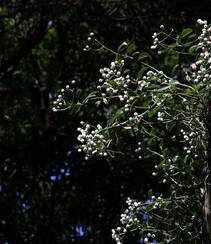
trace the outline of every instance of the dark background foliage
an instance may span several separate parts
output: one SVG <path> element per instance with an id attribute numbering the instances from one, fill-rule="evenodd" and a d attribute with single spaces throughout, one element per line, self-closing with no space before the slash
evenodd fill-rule
<path id="1" fill-rule="evenodd" d="M 144 198 L 149 185 L 156 190 L 156 184 L 151 177 L 151 172 L 131 155 L 126 153 L 124 158 L 107 161 L 97 158 L 85 161 L 75 148 L 77 135 L 77 128 L 81 119 L 90 121 L 95 120 L 103 121 L 103 113 L 97 113 L 96 109 L 87 107 L 85 111 L 75 115 L 69 111 L 57 113 L 52 113 L 52 99 L 61 88 L 69 83 L 74 78 L 77 82 L 77 88 L 83 90 L 86 95 L 98 79 L 98 69 L 112 61 L 112 55 L 98 55 L 82 51 L 89 32 L 94 31 L 101 40 L 111 48 L 116 49 L 124 40 L 133 43 L 139 49 L 150 49 L 152 33 L 158 29 L 160 24 L 177 29 L 194 26 L 197 18 L 210 19 L 211 1 L 152 0 L 143 1 L 135 0 L 52 0 L 48 1 L 38 0 L 23 0 L 5 1 L 1 0 L 0 5 L 0 243 L 20 244 L 25 243 L 85 243 L 104 244 L 113 243 L 110 230 L 117 224 L 119 216 L 124 207 L 126 196 Z M 129 148 L 133 141 L 125 139 L 125 143 L 121 147 Z"/>

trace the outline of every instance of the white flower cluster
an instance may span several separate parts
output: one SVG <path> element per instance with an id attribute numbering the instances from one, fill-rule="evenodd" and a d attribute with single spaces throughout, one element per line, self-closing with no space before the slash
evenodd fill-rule
<path id="1" fill-rule="evenodd" d="M 120 68 L 123 67 L 124 63 L 124 60 L 119 61 L 121 62 L 117 61 L 111 62 L 110 67 L 111 68 L 106 68 L 106 67 L 102 69 L 99 70 L 99 71 L 101 74 L 103 78 L 103 79 L 108 80 L 112 78 L 112 77 L 116 78 L 114 77 L 120 77 L 121 73 Z"/>
<path id="2" fill-rule="evenodd" d="M 161 164 L 159 166 L 157 165 L 154 166 L 156 172 L 151 173 L 153 174 L 151 175 L 156 176 L 158 175 L 158 171 L 162 169 L 162 171 L 164 174 L 162 178 L 162 183 L 166 183 L 168 178 L 170 175 L 171 174 L 175 173 L 175 170 L 178 169 L 176 165 L 177 165 L 177 161 L 179 158 L 179 156 L 177 155 L 172 158 L 173 159 L 168 158 Z"/>
<path id="3" fill-rule="evenodd" d="M 138 230 L 140 226 L 141 229 L 141 224 L 147 217 L 148 219 L 146 212 L 145 214 L 146 207 L 150 205 L 152 209 L 157 209 L 162 202 L 162 198 L 158 197 L 152 196 L 150 200 L 145 203 L 142 203 L 138 201 L 128 198 L 126 202 L 128 207 L 127 208 L 121 216 L 120 222 L 122 223 L 122 227 L 117 227 L 116 229 L 112 229 L 112 237 L 117 243 L 118 244 L 122 244 L 123 242 L 124 237 L 128 231 L 129 233 L 130 229 L 133 229 L 133 231 L 136 227 Z M 152 228 L 152 232 L 144 233 L 144 243 L 151 244 L 155 238 L 155 230 L 154 232 Z M 138 215 L 141 214 L 141 222 L 140 221 Z M 146 215 L 145 217 L 143 216 Z"/>
<path id="4" fill-rule="evenodd" d="M 153 41 L 153 46 L 152 44 L 151 49 L 157 49 L 159 42 L 158 35 L 156 32 L 152 35 Z"/>
<path id="5" fill-rule="evenodd" d="M 89 33 L 88 39 L 87 37 L 88 42 L 93 42 L 94 40 L 94 33 L 93 32 Z M 85 47 L 84 49 L 83 47 L 83 51 L 89 51 L 91 49 L 90 45 L 87 44 Z"/>
<path id="6" fill-rule="evenodd" d="M 148 87 L 149 86 L 149 82 L 145 81 L 147 80 L 141 79 L 143 80 L 139 80 L 138 83 L 138 89 L 141 90 L 145 87 Z"/>
<path id="7" fill-rule="evenodd" d="M 166 162 L 162 164 L 162 168 L 164 171 L 167 177 L 169 174 L 170 173 L 174 173 L 177 167 L 176 168 L 176 163 L 179 157 L 177 154 L 173 159 L 170 159 L 170 158 L 165 161 Z"/>
<path id="8" fill-rule="evenodd" d="M 149 70 L 142 78 L 142 79 L 137 81 L 137 89 L 141 91 L 145 88 L 149 87 L 149 85 L 150 85 L 152 81 L 157 82 L 163 84 L 167 83 L 168 81 L 169 83 L 169 78 L 164 75 L 163 71 L 154 70 L 153 72 L 153 70 Z"/>
<path id="9" fill-rule="evenodd" d="M 202 32 L 200 36 L 198 37 L 199 41 L 198 46 L 200 47 L 201 51 L 198 56 L 196 62 L 191 64 L 191 68 L 193 72 L 191 72 L 191 77 L 196 84 L 205 84 L 209 86 L 210 86 L 211 74 L 211 26 L 207 24 L 207 21 L 204 21 L 200 19 L 198 19 L 197 23 L 202 26 Z M 187 76 L 188 80 L 190 80 L 189 76 L 188 78 Z"/>
<path id="10" fill-rule="evenodd" d="M 122 223 L 123 227 L 117 227 L 116 229 L 112 229 L 112 237 L 117 243 L 118 244 L 122 244 L 122 243 L 124 236 L 128 231 L 131 227 L 135 225 L 135 226 L 139 225 L 139 221 L 136 215 L 137 211 L 140 211 L 141 207 L 141 202 L 138 202 L 128 198 L 126 202 L 128 206 L 124 213 L 120 215 L 122 216 L 121 217 L 120 222 Z"/>
<path id="11" fill-rule="evenodd" d="M 196 147 L 195 142 L 194 144 L 194 139 L 198 136 L 198 132 L 196 131 L 191 131 L 193 132 L 188 131 L 184 131 L 182 128 L 180 131 L 183 137 L 183 143 L 184 141 L 187 145 L 183 148 L 186 154 L 191 154 L 189 153 L 193 152 Z M 194 154 L 194 157 L 197 158 L 198 156 L 198 154 Z"/>
<path id="12" fill-rule="evenodd" d="M 66 85 L 64 89 L 63 87 L 60 91 L 60 94 L 58 95 L 56 100 L 53 103 L 52 111 L 53 110 L 55 112 L 59 111 L 61 109 L 65 106 L 65 96 L 66 92 L 71 91 L 72 91 L 70 87 L 70 85 Z M 75 80 L 72 80 L 71 83 L 73 85 L 75 84 Z"/>
<path id="13" fill-rule="evenodd" d="M 142 156 L 140 155 L 142 151 L 141 144 L 141 142 L 138 142 L 138 148 L 135 149 L 135 152 L 139 154 L 138 158 L 141 159 L 142 159 Z"/>
<path id="14" fill-rule="evenodd" d="M 137 125 L 140 121 L 143 115 L 138 113 L 139 112 L 134 112 L 128 119 L 129 127 L 127 124 L 127 127 L 124 127 L 122 128 L 129 129 L 134 125 Z M 124 105 L 124 110 L 127 111 L 128 111 L 128 107 L 131 105 L 129 104 L 125 104 L 129 106 L 127 106 L 125 107 Z"/>
<path id="15" fill-rule="evenodd" d="M 182 138 L 181 143 L 185 145 L 184 146 L 183 148 L 186 155 L 190 155 L 189 154 L 193 155 L 194 158 L 198 158 L 198 155 L 196 149 L 197 149 L 196 142 L 197 137 L 198 139 L 199 133 L 196 131 L 190 131 L 189 129 L 194 127 L 190 121 L 190 128 L 186 129 L 188 130 L 181 129 L 180 131 Z M 163 177 L 162 182 L 165 183 L 169 180 L 171 181 L 173 179 L 170 177 L 173 173 L 173 175 L 180 171 L 178 168 L 178 159 L 181 157 L 178 155 L 176 155 L 172 158 L 168 158 L 160 165 L 159 166 L 157 165 L 154 166 L 155 170 L 152 174 L 153 176 L 157 176 L 158 175 L 158 171 L 161 169 L 164 174 Z M 175 136 L 171 138 L 173 139 L 176 137 Z"/>
<path id="16" fill-rule="evenodd" d="M 103 77 L 99 79 L 99 84 L 97 88 L 101 93 L 102 99 L 103 97 L 103 101 L 106 105 L 108 102 L 108 98 L 118 98 L 118 99 L 124 106 L 123 110 L 126 112 L 130 111 L 131 105 L 133 102 L 135 98 L 135 94 L 130 94 L 130 92 L 134 93 L 134 91 L 132 92 L 129 87 L 129 84 L 134 81 L 129 75 L 126 75 L 126 76 L 122 74 L 122 68 L 124 65 L 124 60 L 120 60 L 122 61 L 117 61 L 111 62 L 110 67 L 111 68 L 106 68 L 100 69 L 100 72 L 102 76 Z M 143 88 L 143 86 L 146 86 L 147 82 L 142 80 L 143 81 L 138 81 L 139 86 Z"/>
<path id="17" fill-rule="evenodd" d="M 166 76 L 165 75 L 163 71 L 154 70 L 153 72 L 153 70 L 149 70 L 146 74 L 142 79 L 146 82 L 146 86 L 145 84 L 146 88 L 150 83 L 150 82 L 154 81 L 159 83 L 164 84 L 168 83 L 170 81 L 168 77 Z M 142 88 L 143 87 L 139 88 L 142 89 Z"/>
<path id="18" fill-rule="evenodd" d="M 124 60 L 120 60 L 122 61 L 117 61 L 111 62 L 110 67 L 110 68 L 105 67 L 99 70 L 102 76 L 103 77 L 99 79 L 99 84 L 97 88 L 101 93 L 102 97 L 106 97 L 112 95 L 118 94 L 120 102 L 121 101 L 125 101 L 128 97 L 128 85 L 130 82 L 130 78 L 128 74 L 125 78 L 121 74 L 121 69 L 124 65 Z"/>
<path id="19" fill-rule="evenodd" d="M 154 244 L 154 241 L 151 242 L 150 239 L 154 239 L 155 238 L 155 234 L 148 233 L 146 237 L 145 237 L 143 241 L 144 241 L 144 243 L 150 244 Z"/>
<path id="20" fill-rule="evenodd" d="M 89 124 L 85 124 L 82 120 L 81 123 L 82 127 L 80 127 L 77 129 L 80 133 L 80 134 L 77 139 L 81 144 L 82 145 L 78 148 L 78 152 L 82 152 L 86 154 L 85 159 L 90 159 L 88 158 L 92 155 L 106 156 L 108 155 L 107 150 L 108 147 L 111 141 L 111 140 L 106 139 L 104 135 L 102 133 L 102 126 L 98 124 L 93 130 Z"/>
<path id="21" fill-rule="evenodd" d="M 164 119 L 165 113 L 163 112 L 158 112 L 157 116 L 157 120 L 162 122 Z"/>
<path id="22" fill-rule="evenodd" d="M 159 41 L 158 37 L 160 33 L 155 33 L 157 32 L 153 33 L 152 37 L 153 41 L 153 43 L 151 47 L 151 49 L 157 49 L 159 45 L 160 41 Z M 161 25 L 160 28 L 162 31 L 164 29 L 164 25 Z"/>

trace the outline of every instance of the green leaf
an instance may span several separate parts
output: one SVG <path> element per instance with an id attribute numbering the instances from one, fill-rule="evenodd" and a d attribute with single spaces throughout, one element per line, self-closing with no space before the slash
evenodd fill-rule
<path id="1" fill-rule="evenodd" d="M 133 58 L 134 57 L 140 54 L 140 53 L 141 52 L 137 51 L 133 53 L 132 54 Z"/>
<path id="2" fill-rule="evenodd" d="M 175 66 L 173 67 L 171 73 L 173 77 L 177 72 L 179 68 L 179 64 L 175 64 L 177 65 L 173 65 Z"/>
<path id="3" fill-rule="evenodd" d="M 117 51 L 118 49 L 118 53 L 121 51 L 123 51 L 121 50 L 127 47 L 126 42 L 124 42 L 118 47 Z"/>
<path id="4" fill-rule="evenodd" d="M 180 40 L 185 37 L 192 33 L 192 29 L 191 28 L 187 28 L 183 30 L 180 36 Z"/>
<path id="5" fill-rule="evenodd" d="M 178 44 L 177 43 L 173 43 L 167 46 L 170 48 L 174 48 L 178 46 Z"/>
<path id="6" fill-rule="evenodd" d="M 159 92 L 166 91 L 164 90 L 169 90 L 171 87 L 171 85 L 167 85 L 169 86 L 166 86 L 157 90 Z"/>
<path id="7" fill-rule="evenodd" d="M 130 69 L 127 69 L 122 72 L 125 74 L 126 74 L 130 73 Z"/>
<path id="8" fill-rule="evenodd" d="M 188 51 L 190 54 L 191 54 L 198 50 L 199 48 L 199 46 L 198 45 L 194 45 L 190 47 Z"/>
<path id="9" fill-rule="evenodd" d="M 84 99 L 83 104 L 87 103 L 91 98 L 96 97 L 96 95 L 100 92 L 97 91 L 93 91 L 95 92 L 92 92 Z"/>
<path id="10" fill-rule="evenodd" d="M 198 36 L 196 35 L 198 34 L 191 34 L 188 38 L 188 40 L 192 39 Z"/>
<path id="11" fill-rule="evenodd" d="M 176 124 L 177 123 L 174 122 L 166 124 L 166 128 L 169 132 L 173 130 L 175 128 Z"/>
<path id="12" fill-rule="evenodd" d="M 159 169 L 159 170 L 163 168 L 163 164 L 165 163 L 165 160 L 162 160 L 158 165 L 157 169 Z"/>
<path id="13" fill-rule="evenodd" d="M 119 122 L 120 117 L 121 117 L 123 112 L 122 108 L 121 108 L 117 110 L 115 114 L 112 114 L 112 116 L 110 120 L 108 121 L 109 123 L 107 124 L 111 125 L 116 122 Z"/>
<path id="14" fill-rule="evenodd" d="M 154 115 L 156 112 L 157 111 L 151 110 L 148 112 L 148 118 L 151 119 Z"/>
<path id="15" fill-rule="evenodd" d="M 97 107 L 99 107 L 101 103 L 100 99 L 99 101 L 96 101 L 95 103 Z"/>
<path id="16" fill-rule="evenodd" d="M 148 190 L 148 197 L 151 197 L 152 195 L 152 189 Z"/>
<path id="17" fill-rule="evenodd" d="M 141 68 L 137 75 L 138 80 L 139 79 L 142 78 L 143 74 L 147 69 L 148 68 L 144 66 L 144 67 Z"/>
<path id="18" fill-rule="evenodd" d="M 130 55 L 131 54 L 136 50 L 136 45 L 132 43 L 128 45 L 127 48 L 126 53 Z"/>
<path id="19" fill-rule="evenodd" d="M 142 60 L 146 58 L 149 58 L 151 61 L 152 57 L 146 52 L 143 52 L 139 54 L 138 60 Z"/>

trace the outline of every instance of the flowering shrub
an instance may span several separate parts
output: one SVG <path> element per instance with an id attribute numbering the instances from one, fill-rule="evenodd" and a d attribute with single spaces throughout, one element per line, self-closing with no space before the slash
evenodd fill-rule
<path id="1" fill-rule="evenodd" d="M 85 104 L 93 101 L 96 106 L 105 105 L 106 124 L 91 125 L 87 122 L 81 122 L 78 139 L 79 143 L 78 152 L 84 153 L 86 159 L 92 156 L 115 157 L 118 140 L 118 134 L 123 133 L 135 138 L 137 145 L 132 152 L 142 164 L 146 158 L 150 158 L 153 165 L 152 175 L 161 184 L 167 185 L 168 191 L 158 196 L 149 189 L 148 197 L 139 201 L 128 198 L 126 203 L 128 207 L 121 216 L 121 225 L 112 230 L 112 236 L 118 244 L 122 244 L 129 234 L 138 233 L 140 243 L 201 243 L 203 230 L 203 213 L 202 209 L 204 198 L 204 192 L 203 169 L 205 169 L 209 135 L 208 127 L 208 120 L 210 93 L 211 65 L 211 27 L 206 21 L 198 20 L 198 24 L 202 26 L 202 32 L 198 38 L 193 34 L 191 29 L 184 29 L 180 35 L 174 36 L 174 32 L 166 33 L 164 26 L 160 26 L 161 32 L 153 34 L 153 44 L 150 48 L 156 51 L 167 60 L 163 65 L 164 71 L 149 64 L 149 54 L 137 52 L 127 53 L 127 42 L 121 45 L 117 53 L 109 49 L 96 39 L 94 33 L 90 33 L 87 44 L 83 51 L 94 50 L 103 50 L 110 51 L 115 54 L 115 58 L 108 67 L 100 69 L 100 78 L 95 91 L 82 101 L 71 100 L 71 106 L 76 105 L 81 108 Z M 65 104 L 64 95 L 59 95 L 54 107 L 55 111 L 62 109 Z M 170 75 L 165 72 L 173 56 L 173 60 Z M 133 71 L 134 63 L 141 67 L 137 73 Z M 185 56 L 184 62 L 177 63 L 180 56 Z"/>

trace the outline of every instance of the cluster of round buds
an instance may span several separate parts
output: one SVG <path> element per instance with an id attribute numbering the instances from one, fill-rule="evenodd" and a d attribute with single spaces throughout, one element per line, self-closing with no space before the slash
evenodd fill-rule
<path id="1" fill-rule="evenodd" d="M 167 182 L 167 178 L 168 178 L 170 174 L 175 173 L 176 168 L 177 170 L 176 163 L 176 162 L 179 157 L 177 154 L 173 159 L 168 158 L 168 159 L 164 160 L 166 161 L 164 162 L 160 165 L 159 166 L 157 165 L 154 166 L 156 172 L 153 172 L 152 174 L 153 176 L 157 176 L 158 172 L 158 171 L 162 169 L 163 172 L 165 176 L 162 180 L 162 183 L 166 183 Z"/>
<path id="2" fill-rule="evenodd" d="M 108 80 L 112 78 L 113 77 L 120 77 L 121 73 L 121 71 L 119 70 L 124 64 L 124 60 L 119 61 L 121 62 L 117 61 L 111 62 L 110 68 L 106 68 L 106 67 L 102 69 L 99 70 L 99 71 L 101 74 L 103 79 Z"/>
<path id="3" fill-rule="evenodd" d="M 211 74 L 211 26 L 207 24 L 207 21 L 204 21 L 200 19 L 196 22 L 201 25 L 202 25 L 202 32 L 200 36 L 198 37 L 199 41 L 198 45 L 200 48 L 200 52 L 197 58 L 196 62 L 191 64 L 191 70 L 190 79 L 187 75 L 188 80 L 189 80 L 193 79 L 194 83 L 203 85 L 204 84 L 210 86 Z"/>
<path id="4" fill-rule="evenodd" d="M 140 154 L 142 150 L 141 146 L 141 142 L 138 142 L 138 148 L 135 149 L 135 152 L 139 154 L 138 158 L 141 159 L 142 159 L 142 156 Z"/>
<path id="5" fill-rule="evenodd" d="M 153 33 L 152 37 L 153 41 L 153 43 L 151 47 L 151 49 L 157 49 L 159 45 L 160 42 L 158 37 L 160 33 L 155 33 L 157 32 Z M 160 28 L 162 31 L 164 29 L 164 25 L 161 25 Z"/>
<path id="6" fill-rule="evenodd" d="M 125 83 L 125 78 L 121 77 L 121 68 L 122 68 L 124 64 L 124 60 L 119 61 L 121 62 L 117 61 L 111 62 L 110 68 L 105 67 L 99 70 L 99 71 L 101 74 L 102 78 L 99 79 L 99 84 L 97 87 L 98 90 L 101 91 L 102 95 L 104 94 L 107 95 L 116 94 L 121 86 L 122 85 L 126 88 L 128 81 L 128 79 Z M 110 80 L 114 80 L 114 82 L 109 82 Z M 129 80 L 129 77 L 128 78 Z"/>
<path id="7" fill-rule="evenodd" d="M 168 172 L 173 173 L 175 170 L 176 166 L 173 164 L 174 160 L 168 159 L 167 158 L 165 166 L 162 167 L 165 167 L 165 171 L 170 171 Z"/>
<path id="8" fill-rule="evenodd" d="M 138 83 L 138 89 L 141 90 L 146 87 L 148 87 L 150 83 L 145 80 L 141 79 L 143 80 L 139 80 Z"/>
<path id="9" fill-rule="evenodd" d="M 128 119 L 126 126 L 122 127 L 124 128 L 127 129 L 133 128 L 131 127 L 140 123 L 138 122 L 140 122 L 142 117 L 143 117 L 143 115 L 138 113 L 139 112 L 134 112 Z M 129 103 L 128 105 L 130 106 Z M 129 107 L 124 107 L 127 108 Z M 126 109 L 125 111 L 127 111 Z"/>
<path id="10" fill-rule="evenodd" d="M 165 113 L 163 112 L 158 112 L 157 117 L 158 121 L 161 121 L 161 123 L 164 119 Z"/>
<path id="11" fill-rule="evenodd" d="M 112 234 L 112 238 L 117 242 L 115 243 L 120 244 L 124 243 L 122 241 L 123 237 L 122 239 L 122 233 L 126 233 L 127 231 L 126 229 L 121 227 L 117 227 L 116 229 L 113 229 L 111 230 Z"/>
<path id="12" fill-rule="evenodd" d="M 152 194 L 151 201 L 153 202 L 151 202 L 153 209 L 157 209 L 161 204 L 162 202 L 162 198 L 161 197 L 157 197 L 157 198 L 153 195 Z"/>
<path id="13" fill-rule="evenodd" d="M 129 95 L 127 91 L 124 91 L 125 96 L 124 94 L 124 96 L 120 95 L 119 98 L 119 99 L 122 103 L 123 101 L 125 102 L 124 105 L 124 111 L 127 112 L 131 110 L 132 104 L 135 98 L 133 97 L 135 96 L 130 96 L 129 98 Z"/>
<path id="14" fill-rule="evenodd" d="M 143 242 L 147 244 L 152 244 L 156 242 L 154 242 L 155 236 L 154 232 L 153 234 L 149 233 L 147 233 L 145 238 L 144 238 Z"/>
<path id="15" fill-rule="evenodd" d="M 175 172 L 176 168 L 175 160 L 174 159 L 170 159 L 170 158 L 164 161 L 166 162 L 162 164 L 162 168 L 166 176 L 168 177 L 170 173 L 171 173 L 171 174 Z M 177 155 L 176 159 L 178 157 Z"/>
<path id="16" fill-rule="evenodd" d="M 101 93 L 103 100 L 104 103 L 107 103 L 107 98 L 112 96 L 117 97 L 120 102 L 124 102 L 124 111 L 126 112 L 130 110 L 130 105 L 134 100 L 134 96 L 132 96 L 129 92 L 129 85 L 132 80 L 132 78 L 128 75 L 122 75 L 122 68 L 124 65 L 124 60 L 120 60 L 122 61 L 117 61 L 111 62 L 110 68 L 106 68 L 100 69 L 100 72 L 102 76 L 103 77 L 99 79 L 99 84 L 97 88 Z"/>
<path id="17" fill-rule="evenodd" d="M 82 152 L 86 155 L 85 159 L 87 159 L 91 156 L 93 155 L 106 156 L 108 155 L 107 150 L 111 140 L 107 140 L 103 134 L 102 133 L 102 126 L 98 124 L 95 129 L 88 124 L 85 124 L 82 120 L 81 123 L 82 127 L 77 129 L 80 133 L 77 139 L 81 144 L 82 145 L 78 148 L 78 152 Z"/>
<path id="18" fill-rule="evenodd" d="M 127 208 L 121 216 L 120 221 L 121 222 L 123 226 L 121 227 L 117 227 L 116 229 L 112 229 L 112 238 L 118 243 L 116 244 L 122 243 L 124 236 L 129 230 L 132 227 L 137 226 L 139 225 L 139 221 L 137 215 L 141 208 L 141 202 L 135 201 L 129 198 L 128 198 L 126 202 L 128 206 Z"/>
<path id="19" fill-rule="evenodd" d="M 125 235 L 132 229 L 137 229 L 141 228 L 141 224 L 142 224 L 148 219 L 148 215 L 146 211 L 146 207 L 150 205 L 151 209 L 155 209 L 159 207 L 162 203 L 162 201 L 163 201 L 161 197 L 158 197 L 152 196 L 151 199 L 144 203 L 138 202 L 140 201 L 132 200 L 131 198 L 127 198 L 126 203 L 127 203 L 127 207 L 123 214 L 121 214 L 120 223 L 121 221 L 122 226 L 115 229 L 112 229 L 112 238 L 118 243 L 116 244 L 122 243 Z M 154 232 L 145 232 L 144 237 L 142 237 L 144 243 L 149 243 L 149 244 L 153 243 L 153 242 L 155 238 L 156 237 Z M 140 221 L 139 216 L 141 216 L 141 223 Z"/>
<path id="20" fill-rule="evenodd" d="M 154 71 L 150 70 L 143 76 L 142 80 L 143 78 L 144 82 L 145 80 L 148 86 L 150 82 L 153 81 L 163 84 L 168 83 L 170 80 L 165 76 L 163 71 Z"/>
<path id="21" fill-rule="evenodd" d="M 92 32 L 90 33 L 89 34 L 89 35 L 87 39 L 88 42 L 90 43 L 94 41 L 95 40 L 94 37 L 94 33 Z M 83 49 L 83 51 L 89 51 L 91 48 L 89 44 L 87 44 Z"/>
<path id="22" fill-rule="evenodd" d="M 186 154 L 190 154 L 196 147 L 194 144 L 194 139 L 198 136 L 198 132 L 196 131 L 188 132 L 190 131 L 184 131 L 182 128 L 180 131 L 182 135 L 183 139 L 183 142 L 187 143 L 185 144 L 187 145 L 183 147 L 185 148 L 183 148 L 186 153 Z M 199 156 L 196 154 L 193 156 L 196 158 Z"/>
<path id="23" fill-rule="evenodd" d="M 65 96 L 66 92 L 71 91 L 72 91 L 70 87 L 70 85 L 66 85 L 64 89 L 63 87 L 60 91 L 60 94 L 58 95 L 56 100 L 53 102 L 53 106 L 52 110 L 55 112 L 59 111 L 61 109 L 65 106 Z M 75 80 L 73 80 L 72 79 L 71 84 L 75 84 Z"/>
<path id="24" fill-rule="evenodd" d="M 157 172 L 153 171 L 155 172 L 152 172 L 152 176 L 155 176 L 153 177 L 157 176 Z M 166 177 L 165 179 L 164 177 L 162 180 L 162 184 L 163 182 L 165 184 L 167 181 Z M 158 167 L 156 164 L 155 167 L 156 171 L 158 168 Z M 166 171 L 164 171 L 167 175 L 168 175 Z M 164 164 L 165 165 L 164 163 L 162 168 L 164 168 Z"/>
<path id="25" fill-rule="evenodd" d="M 205 19 L 204 21 L 200 19 L 198 19 L 197 22 L 199 25 L 207 25 L 207 21 Z"/>
<path id="26" fill-rule="evenodd" d="M 151 45 L 151 49 L 157 49 L 157 48 L 159 44 L 158 33 L 155 32 L 152 36 L 153 42 L 152 47 Z"/>
<path id="27" fill-rule="evenodd" d="M 139 223 L 139 221 L 136 215 L 137 212 L 141 210 L 142 205 L 141 202 L 136 201 L 131 199 L 132 198 L 127 198 L 126 202 L 128 206 L 123 215 L 122 213 L 121 216 L 120 222 L 123 224 L 126 224 L 126 227 L 129 228 L 131 224 L 135 224 Z"/>

